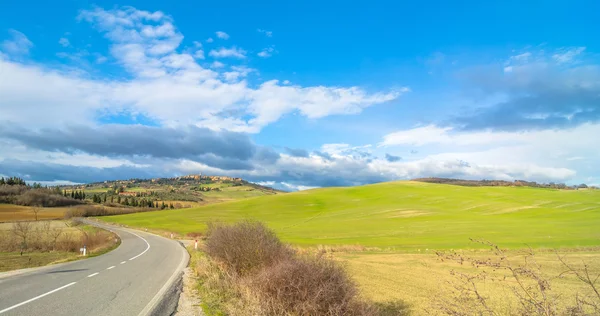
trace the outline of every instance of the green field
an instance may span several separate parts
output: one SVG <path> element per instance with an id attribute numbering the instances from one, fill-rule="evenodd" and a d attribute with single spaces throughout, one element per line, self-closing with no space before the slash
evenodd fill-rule
<path id="1" fill-rule="evenodd" d="M 175 232 L 182 234 L 203 231 L 208 221 L 221 221 L 230 222 L 246 219 L 265 221 L 284 241 L 301 246 L 324 245 L 360 245 L 369 247 L 388 248 L 403 252 L 425 252 L 434 249 L 469 248 L 477 247 L 468 238 L 478 238 L 492 241 L 505 247 L 518 248 L 529 246 L 537 248 L 584 247 L 600 245 L 600 190 L 571 190 L 567 191 L 524 187 L 469 187 L 402 181 L 355 187 L 318 189 L 293 193 L 259 197 L 204 206 L 196 208 L 159 212 L 152 212 L 100 218 L 106 221 L 137 227 Z"/>

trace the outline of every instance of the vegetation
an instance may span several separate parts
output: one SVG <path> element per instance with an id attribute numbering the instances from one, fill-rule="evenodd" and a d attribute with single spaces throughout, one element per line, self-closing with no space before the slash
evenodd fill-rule
<path id="1" fill-rule="evenodd" d="M 452 249 L 480 247 L 471 243 L 469 238 L 480 238 L 494 241 L 508 248 L 522 248 L 528 245 L 535 248 L 585 247 L 600 246 L 600 190 L 559 190 L 523 187 L 467 187 L 404 181 L 355 187 L 318 189 L 209 205 L 187 210 L 175 210 L 167 212 L 151 212 L 119 216 L 104 217 L 103 220 L 136 227 L 176 232 L 182 235 L 205 230 L 207 222 L 218 219 L 227 223 L 247 219 L 263 220 L 283 241 L 303 246 L 329 245 L 333 246 L 356 245 L 416 253 L 432 253 L 434 249 Z"/>
<path id="2" fill-rule="evenodd" d="M 88 200 L 95 203 L 111 206 L 119 205 L 123 206 L 146 207 L 165 209 L 174 209 L 194 206 L 198 203 L 203 204 L 234 200 L 242 198 L 276 194 L 278 191 L 248 182 L 243 179 L 219 176 L 190 175 L 172 178 L 138 179 L 108 181 L 75 186 L 62 186 L 66 193 L 80 190 L 87 193 Z"/>
<path id="3" fill-rule="evenodd" d="M 64 196 L 62 190 L 59 188 L 43 188 L 38 185 L 31 186 L 19 184 L 5 184 L 0 186 L 0 203 L 28 206 L 47 207 L 56 207 L 82 204 L 82 199 Z"/>
<path id="4" fill-rule="evenodd" d="M 90 256 L 97 255 L 105 252 L 117 246 L 118 239 L 116 235 L 108 231 L 70 221 L 38 221 L 34 222 L 20 221 L 19 222 L 0 224 L 0 271 L 39 266 L 79 258 L 79 249 L 85 245 Z"/>
<path id="5" fill-rule="evenodd" d="M 563 311 L 575 305 L 577 296 L 587 295 L 588 287 L 573 274 L 563 274 L 565 268 L 550 249 L 556 249 L 571 262 L 587 262 L 590 275 L 600 271 L 600 255 L 596 252 L 600 243 L 600 190 L 563 190 L 543 188 L 496 186 L 471 187 L 407 181 L 357 187 L 319 189 L 280 195 L 268 196 L 204 206 L 188 210 L 176 210 L 168 212 L 153 212 L 101 218 L 105 220 L 132 226 L 188 234 L 200 234 L 208 230 L 207 223 L 216 218 L 225 222 L 253 219 L 264 221 L 283 241 L 292 243 L 304 253 L 324 252 L 346 265 L 351 276 L 359 285 L 362 295 L 393 310 L 405 310 L 408 304 L 414 314 L 438 314 L 451 313 L 448 303 L 459 299 L 457 287 L 464 285 L 460 275 L 482 275 L 475 264 L 461 263 L 435 256 L 436 252 L 452 253 L 452 249 L 465 256 L 483 261 L 490 258 L 485 245 L 471 242 L 470 238 L 484 238 L 501 244 L 517 266 L 526 262 L 520 251 L 532 246 L 537 253 L 535 257 L 545 274 L 552 277 L 552 295 L 560 295 L 558 310 Z M 488 276 L 508 281 L 492 282 L 488 279 L 475 281 L 481 294 L 499 315 L 507 311 L 517 311 L 518 299 L 510 293 L 513 282 L 504 270 L 485 269 Z M 207 306 L 222 306 L 221 297 L 239 297 L 239 294 L 227 292 L 227 283 L 211 274 L 202 276 L 205 286 L 220 295 L 213 300 L 210 293 L 205 293 Z M 195 258 L 206 271 L 220 267 L 222 263 L 211 265 L 211 257 Z M 225 292 L 219 292 L 207 284 L 221 284 Z"/>
<path id="6" fill-rule="evenodd" d="M 521 187 L 548 188 L 565 190 L 588 189 L 598 189 L 595 187 L 583 184 L 568 186 L 563 183 L 539 183 L 531 181 L 521 180 L 510 181 L 498 180 L 465 180 L 459 179 L 437 178 L 431 177 L 429 178 L 422 178 L 414 179 L 413 181 L 432 183 L 447 184 L 466 186 L 498 186 Z"/>
<path id="7" fill-rule="evenodd" d="M 385 308 L 363 301 L 358 294 L 356 286 L 339 264 L 323 256 L 310 256 L 297 254 L 279 241 L 272 231 L 262 224 L 255 222 L 244 222 L 233 225 L 210 225 L 204 250 L 208 256 L 193 252 L 192 263 L 200 279 L 201 284 L 200 291 L 203 301 L 203 308 L 208 315 L 226 314 L 231 315 L 401 315 L 403 310 L 390 310 L 389 306 L 402 306 L 389 304 Z"/>

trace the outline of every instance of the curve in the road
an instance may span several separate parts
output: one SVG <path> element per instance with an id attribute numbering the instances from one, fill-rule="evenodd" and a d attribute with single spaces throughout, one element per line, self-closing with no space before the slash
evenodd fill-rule
<path id="1" fill-rule="evenodd" d="M 87 222 L 110 230 L 118 234 L 122 241 L 118 248 L 104 255 L 88 259 L 38 269 L 17 275 L 0 278 L 0 315 L 40 315 L 44 314 L 61 315 L 148 315 L 165 299 L 178 299 L 165 297 L 168 291 L 176 282 L 187 262 L 187 252 L 178 242 L 151 234 L 110 226 Z"/>

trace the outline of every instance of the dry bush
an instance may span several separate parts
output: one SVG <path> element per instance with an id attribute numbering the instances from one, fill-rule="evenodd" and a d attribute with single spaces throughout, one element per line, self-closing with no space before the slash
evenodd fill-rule
<path id="1" fill-rule="evenodd" d="M 376 310 L 358 301 L 358 290 L 343 268 L 335 262 L 322 256 L 303 256 L 278 262 L 259 271 L 251 280 L 251 287 L 259 299 L 264 310 L 270 315 L 376 315 Z"/>
<path id="2" fill-rule="evenodd" d="M 0 185 L 0 203 L 13 203 L 17 196 L 18 196 L 27 191 L 29 189 L 25 186 L 17 185 Z"/>
<path id="3" fill-rule="evenodd" d="M 70 219 L 76 217 L 83 217 L 104 216 L 119 215 L 135 213 L 152 211 L 156 211 L 156 209 L 150 208 L 130 207 L 132 208 L 120 207 L 110 207 L 87 205 L 82 205 L 80 206 L 72 207 L 65 212 L 64 219 Z"/>
<path id="4" fill-rule="evenodd" d="M 457 278 L 453 285 L 453 298 L 449 301 L 435 302 L 436 309 L 448 315 L 539 315 L 548 316 L 571 315 L 600 315 L 600 288 L 597 284 L 600 274 L 594 275 L 585 263 L 580 267 L 569 264 L 561 257 L 557 255 L 565 271 L 559 275 L 548 275 L 538 262 L 532 249 L 522 251 L 522 262 L 518 261 L 511 257 L 502 249 L 496 245 L 487 241 L 471 240 L 490 247 L 491 256 L 485 259 L 468 257 L 456 252 L 444 253 L 436 253 L 440 259 L 454 261 L 462 265 L 468 264 L 477 269 L 477 273 L 464 273 L 452 270 L 451 274 Z M 513 294 L 518 306 L 509 310 L 498 310 L 488 304 L 489 298 L 480 291 L 479 285 L 492 282 L 505 287 Z M 577 293 L 575 298 L 564 297 L 552 291 L 554 280 L 568 274 L 573 274 L 580 281 L 587 285 L 588 293 Z M 503 278 L 488 272 L 505 272 Z"/>
<path id="5" fill-rule="evenodd" d="M 407 315 L 408 310 L 405 304 L 398 303 L 382 304 L 371 304 L 360 299 L 358 289 L 343 267 L 331 259 L 325 257 L 323 251 L 318 255 L 300 255 L 279 240 L 275 234 L 262 223 L 246 221 L 234 225 L 210 224 L 204 246 L 207 257 L 194 253 L 195 268 L 199 278 L 203 303 L 209 314 L 246 315 L 365 315 Z"/>
<path id="6" fill-rule="evenodd" d="M 263 224 L 259 222 L 246 221 L 233 225 L 227 225 L 210 223 L 208 227 L 207 238 L 205 242 L 204 249 L 209 256 L 223 264 L 232 273 L 242 276 L 279 261 L 293 257 L 293 251 L 279 240 L 276 235 Z"/>
<path id="7" fill-rule="evenodd" d="M 27 191 L 16 197 L 13 203 L 18 205 L 31 206 L 55 207 L 62 206 L 66 206 L 82 204 L 84 202 L 57 194 L 53 191 L 48 189 L 32 189 Z"/>

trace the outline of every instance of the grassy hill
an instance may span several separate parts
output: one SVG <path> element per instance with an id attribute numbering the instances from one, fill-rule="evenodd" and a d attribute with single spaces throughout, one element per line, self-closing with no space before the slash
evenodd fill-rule
<path id="1" fill-rule="evenodd" d="M 573 190 L 569 191 L 523 187 L 468 187 L 405 181 L 354 187 L 318 189 L 287 194 L 266 196 L 204 206 L 196 208 L 106 217 L 101 219 L 131 226 L 176 232 L 183 234 L 205 230 L 207 221 L 235 221 L 243 219 L 254 219 L 266 222 L 285 241 L 299 245 L 359 245 L 394 249 L 411 252 L 429 249 L 470 248 L 474 246 L 468 238 L 483 238 L 507 247 L 520 248 L 528 245 L 534 247 L 575 247 L 600 245 L 600 190 Z"/>

